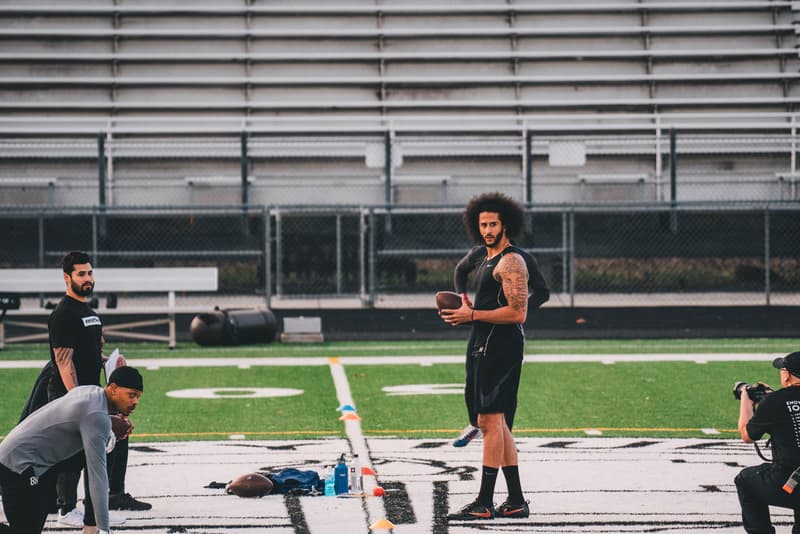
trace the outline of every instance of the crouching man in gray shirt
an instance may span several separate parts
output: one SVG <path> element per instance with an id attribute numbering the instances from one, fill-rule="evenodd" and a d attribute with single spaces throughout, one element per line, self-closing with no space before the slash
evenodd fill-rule
<path id="1" fill-rule="evenodd" d="M 14 428 L 0 444 L 0 483 L 4 510 L 13 534 L 38 534 L 42 531 L 59 469 L 65 462 L 84 457 L 89 479 L 86 511 L 92 509 L 94 517 L 98 533 L 109 533 L 108 504 L 108 479 L 106 465 L 106 455 L 113 447 L 116 440 L 109 413 L 119 413 L 126 416 L 135 410 L 143 390 L 142 376 L 135 368 L 125 366 L 117 368 L 111 375 L 105 388 L 91 385 L 75 387 L 62 397 L 43 406 Z M 126 437 L 131 428 L 121 428 L 119 439 Z"/>

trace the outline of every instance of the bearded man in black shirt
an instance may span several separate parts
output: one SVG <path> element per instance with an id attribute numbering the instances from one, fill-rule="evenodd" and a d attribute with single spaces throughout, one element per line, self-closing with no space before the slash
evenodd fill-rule
<path id="1" fill-rule="evenodd" d="M 89 256 L 85 252 L 74 251 L 66 254 L 62 260 L 63 276 L 67 292 L 51 314 L 48 323 L 51 360 L 54 366 L 48 387 L 48 402 L 63 396 L 77 386 L 90 385 L 100 386 L 100 374 L 105 358 L 102 353 L 103 342 L 101 317 L 86 303 L 94 288 L 94 270 Z M 123 490 L 127 466 L 128 440 L 121 440 L 108 460 L 110 486 L 109 509 L 146 510 L 152 508 L 150 504 L 135 499 Z M 78 527 L 85 521 L 82 513 L 77 507 L 77 487 L 80 473 L 64 470 L 58 475 L 57 486 L 59 510 L 58 524 L 65 526 Z M 113 526 L 123 523 L 125 519 L 112 513 L 111 521 Z M 117 367 L 127 365 L 123 356 L 117 361 Z"/>
<path id="2" fill-rule="evenodd" d="M 773 366 L 780 370 L 781 389 L 770 393 L 759 402 L 756 409 L 745 388 L 741 388 L 740 410 L 738 428 L 743 440 L 751 444 L 766 434 L 771 435 L 773 462 L 743 469 L 735 479 L 745 531 L 751 534 L 771 534 L 775 532 L 770 519 L 769 505 L 794 509 L 795 519 L 792 533 L 800 534 L 800 492 L 788 493 L 782 488 L 794 471 L 800 467 L 800 386 L 800 352 L 794 352 L 773 361 Z"/>
<path id="3" fill-rule="evenodd" d="M 62 264 L 66 286 L 66 293 L 49 317 L 48 324 L 51 358 L 58 372 L 52 374 L 48 389 L 48 398 L 52 400 L 62 396 L 78 385 L 100 385 L 100 372 L 103 366 L 102 355 L 102 323 L 100 318 L 86 302 L 94 288 L 94 272 L 88 255 L 81 252 L 72 252 L 63 257 Z"/>
<path id="4" fill-rule="evenodd" d="M 523 228 L 524 210 L 516 201 L 499 193 L 487 193 L 473 198 L 464 210 L 463 218 L 466 230 L 474 241 L 484 243 L 486 255 L 477 273 L 477 286 L 474 304 L 463 294 L 461 308 L 440 310 L 440 317 L 450 325 L 472 324 L 472 329 L 467 351 L 465 397 L 468 407 L 473 410 L 479 427 L 484 436 L 481 481 L 478 497 L 459 511 L 448 515 L 448 520 L 487 520 L 498 516 L 504 518 L 528 518 L 530 504 L 524 497 L 520 483 L 517 449 L 505 415 L 515 411 L 523 361 L 525 334 L 523 327 L 528 313 L 528 269 L 521 250 L 511 244 L 511 240 Z M 493 501 L 495 484 L 500 468 L 506 480 L 509 496 L 505 502 L 495 508 Z"/>
<path id="5" fill-rule="evenodd" d="M 545 302 L 549 300 L 550 294 L 547 284 L 539 269 L 536 259 L 521 247 L 515 250 L 525 261 L 528 271 L 528 311 L 537 309 Z M 469 250 L 466 255 L 460 259 L 454 271 L 454 287 L 456 292 L 462 295 L 463 300 L 470 302 L 467 293 L 467 283 L 470 273 L 480 269 L 486 260 L 488 252 L 485 245 L 478 245 Z M 457 438 L 452 443 L 454 447 L 464 447 L 481 434 L 477 421 L 477 413 L 474 406 L 472 395 L 466 394 L 465 399 L 469 423 Z M 504 414 L 509 430 L 512 430 L 516 406 L 507 410 Z"/>

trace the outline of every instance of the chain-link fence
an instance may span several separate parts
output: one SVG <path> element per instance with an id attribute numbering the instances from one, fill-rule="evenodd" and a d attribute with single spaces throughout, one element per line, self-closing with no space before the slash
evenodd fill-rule
<path id="1" fill-rule="evenodd" d="M 461 222 L 461 207 L 395 208 L 362 206 L 337 208 L 257 207 L 246 209 L 76 209 L 6 210 L 0 213 L 2 268 L 57 267 L 60 256 L 67 250 L 79 249 L 91 252 L 98 275 L 97 292 L 102 295 L 102 267 L 218 266 L 220 291 L 212 295 L 177 297 L 222 307 L 256 303 L 278 308 L 287 306 L 348 305 L 386 307 L 429 307 L 433 291 L 452 288 L 453 267 L 470 246 Z M 535 254 L 553 295 L 548 306 L 795 304 L 800 301 L 800 206 L 796 203 L 746 204 L 533 207 L 528 210 L 525 230 L 516 243 Z M 121 301 L 138 295 L 121 295 Z"/>

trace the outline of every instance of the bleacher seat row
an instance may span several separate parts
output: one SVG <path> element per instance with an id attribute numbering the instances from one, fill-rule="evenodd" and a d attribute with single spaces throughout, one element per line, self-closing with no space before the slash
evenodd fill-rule
<path id="1" fill-rule="evenodd" d="M 364 181 L 387 171 L 379 165 L 384 133 L 396 136 L 393 202 L 458 202 L 495 177 L 518 193 L 531 163 L 536 182 L 569 184 L 537 196 L 559 202 L 587 199 L 585 188 L 574 198 L 581 176 L 664 176 L 664 143 L 670 127 L 683 128 L 681 170 L 692 176 L 728 176 L 742 184 L 795 174 L 795 112 L 798 104 L 797 3 L 780 0 L 515 2 L 489 0 L 479 3 L 386 1 L 264 3 L 258 0 L 243 2 L 53 4 L 51 0 L 33 0 L 0 6 L 0 178 L 0 203 L 82 203 L 97 178 L 97 135 L 105 136 L 106 181 L 114 204 L 236 202 L 241 198 L 227 180 L 206 197 L 194 190 L 202 177 L 237 177 L 241 169 L 239 133 L 250 136 L 249 173 L 254 177 L 252 201 L 386 202 L 385 186 L 363 187 Z M 576 143 L 579 166 L 558 166 L 547 157 L 549 146 L 574 134 L 586 137 Z M 596 135 L 641 148 L 613 152 L 597 150 Z M 524 137 L 529 130 L 535 134 L 533 162 L 525 161 Z M 749 145 L 741 139 L 765 139 L 768 134 L 789 140 L 769 147 L 759 141 Z M 640 199 L 639 187 L 629 195 L 623 190 L 596 199 Z M 205 149 L 181 139 L 187 135 L 207 139 Z M 314 136 L 349 136 L 337 145 Z M 152 183 L 175 183 L 153 195 Z M 780 193 L 761 188 L 751 194 L 772 197 Z M 297 198 L 303 179 L 315 185 Z M 686 135 L 690 132 L 712 136 L 698 141 Z M 270 144 L 290 135 L 284 148 Z"/>

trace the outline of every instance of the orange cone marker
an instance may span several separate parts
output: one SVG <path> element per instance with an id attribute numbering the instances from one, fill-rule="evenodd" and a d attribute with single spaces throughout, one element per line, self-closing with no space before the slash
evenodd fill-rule
<path id="1" fill-rule="evenodd" d="M 369 528 L 372 530 L 385 529 L 387 530 L 395 528 L 395 525 L 388 520 L 384 518 L 372 524 Z"/>

